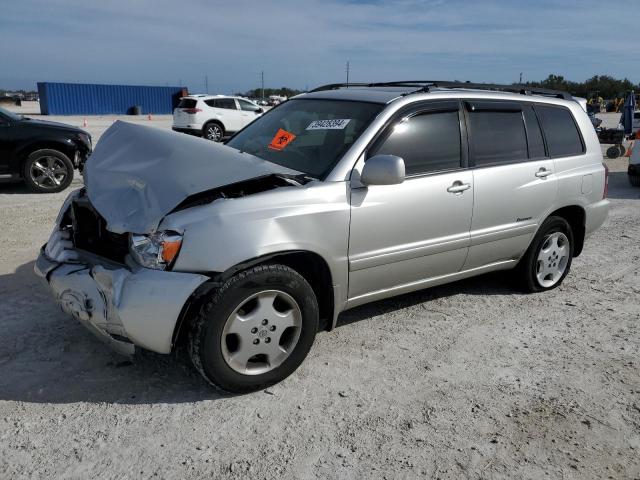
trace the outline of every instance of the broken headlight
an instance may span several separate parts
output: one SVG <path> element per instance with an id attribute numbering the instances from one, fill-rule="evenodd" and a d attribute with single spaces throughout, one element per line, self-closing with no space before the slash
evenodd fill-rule
<path id="1" fill-rule="evenodd" d="M 177 256 L 181 246 L 182 240 L 182 235 L 171 231 L 166 231 L 162 232 L 158 232 L 148 235 L 130 234 L 130 252 L 133 259 L 139 264 L 144 267 L 153 269 L 164 270 L 169 267 Z"/>

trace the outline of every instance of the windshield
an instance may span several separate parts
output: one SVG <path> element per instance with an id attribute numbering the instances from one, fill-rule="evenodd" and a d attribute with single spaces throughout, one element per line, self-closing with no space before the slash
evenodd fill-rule
<path id="1" fill-rule="evenodd" d="M 305 173 L 316 178 L 322 178 L 327 175 L 346 151 L 353 144 L 382 108 L 384 105 L 364 102 L 309 99 L 292 99 L 252 123 L 229 141 L 227 145 L 238 150 L 249 153 L 273 163 Z"/>
<path id="2" fill-rule="evenodd" d="M 1 107 L 0 108 L 0 117 L 3 117 L 11 121 L 18 121 L 22 119 L 22 117 Z"/>

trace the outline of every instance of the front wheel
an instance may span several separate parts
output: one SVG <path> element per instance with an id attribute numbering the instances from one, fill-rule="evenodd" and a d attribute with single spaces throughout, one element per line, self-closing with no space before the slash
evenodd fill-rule
<path id="1" fill-rule="evenodd" d="M 524 289 L 529 292 L 538 292 L 553 289 L 560 285 L 569 272 L 572 261 L 574 248 L 574 239 L 571 227 L 564 218 L 553 216 L 544 221 L 524 256 L 521 260 L 518 268 Z"/>
<path id="2" fill-rule="evenodd" d="M 208 381 L 220 390 L 233 393 L 245 393 L 265 388 L 287 378 L 302 363 L 313 343 L 318 327 L 318 305 L 313 289 L 301 275 L 284 265 L 273 264 L 258 266 L 239 273 L 232 277 L 219 289 L 211 294 L 192 323 L 189 336 L 189 352 L 195 367 Z"/>
<path id="3" fill-rule="evenodd" d="M 23 165 L 23 178 L 27 186 L 33 191 L 37 193 L 52 193 L 59 192 L 67 188 L 73 180 L 74 166 L 68 157 L 57 150 L 43 149 L 31 153 Z"/>

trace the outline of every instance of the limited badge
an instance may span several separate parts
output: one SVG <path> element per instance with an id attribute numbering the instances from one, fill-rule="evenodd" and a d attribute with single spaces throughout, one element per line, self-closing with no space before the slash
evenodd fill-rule
<path id="1" fill-rule="evenodd" d="M 270 149 L 281 151 L 290 143 L 296 138 L 296 135 L 280 128 L 277 132 L 268 146 Z"/>

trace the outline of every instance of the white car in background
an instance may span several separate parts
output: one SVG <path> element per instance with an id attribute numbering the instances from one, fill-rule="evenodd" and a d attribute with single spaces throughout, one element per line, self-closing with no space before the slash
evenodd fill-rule
<path id="1" fill-rule="evenodd" d="M 264 111 L 260 106 L 246 99 L 231 96 L 217 95 L 191 95 L 186 97 L 182 97 L 178 106 L 174 111 L 172 130 L 195 135 L 220 143 L 223 138 L 240 130 L 260 116 Z"/>

